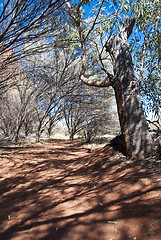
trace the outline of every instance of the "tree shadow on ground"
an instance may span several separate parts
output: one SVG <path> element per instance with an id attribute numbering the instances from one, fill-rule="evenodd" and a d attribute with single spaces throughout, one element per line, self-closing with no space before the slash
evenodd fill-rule
<path id="1" fill-rule="evenodd" d="M 4 150 L 1 164 L 2 176 L 0 183 L 0 204 L 1 208 L 0 213 L 0 240 L 12 239 L 67 240 L 107 240 L 114 239 L 121 240 L 132 239 L 147 240 L 161 239 L 161 174 L 153 170 L 149 163 L 142 164 L 139 162 L 127 163 L 125 157 L 108 145 L 102 149 L 96 150 L 89 154 L 86 148 L 77 144 L 72 143 L 69 141 L 55 140 L 49 142 L 45 145 L 28 149 L 21 149 L 14 151 L 14 153 Z M 10 163 L 14 157 L 14 164 L 10 169 Z"/>

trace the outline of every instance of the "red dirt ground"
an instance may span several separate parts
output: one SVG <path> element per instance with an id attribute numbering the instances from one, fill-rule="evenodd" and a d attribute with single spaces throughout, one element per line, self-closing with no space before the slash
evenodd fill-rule
<path id="1" fill-rule="evenodd" d="M 161 174 L 155 165 L 145 162 L 127 163 L 125 157 L 112 149 L 109 145 L 101 149 L 93 150 L 89 154 L 87 146 L 65 140 L 51 140 L 51 141 L 21 146 L 0 147 L 1 156 L 0 165 L 0 240 L 6 240 L 10 239 L 15 240 L 161 240 Z"/>

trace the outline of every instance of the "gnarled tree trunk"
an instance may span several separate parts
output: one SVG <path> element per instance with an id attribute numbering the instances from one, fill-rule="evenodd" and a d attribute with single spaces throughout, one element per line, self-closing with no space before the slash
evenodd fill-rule
<path id="1" fill-rule="evenodd" d="M 135 75 L 133 65 L 132 59 L 127 41 L 128 36 L 132 30 L 134 23 L 134 19 L 127 19 L 122 26 L 120 36 L 117 34 L 112 36 L 110 40 L 106 45 L 106 49 L 109 53 L 111 57 L 113 66 L 115 80 L 113 83 L 113 87 L 115 91 L 115 95 L 116 99 L 121 130 L 125 144 L 127 156 L 130 158 L 144 158 L 150 156 L 152 153 L 152 143 L 148 128 L 142 107 L 138 81 Z"/>
<path id="2" fill-rule="evenodd" d="M 128 158 L 139 158 L 139 159 L 147 157 L 151 155 L 152 153 L 152 144 L 151 137 L 149 133 L 147 124 L 144 115 L 141 103 L 141 99 L 139 91 L 138 83 L 134 81 L 132 81 L 130 85 L 125 88 L 124 89 L 123 84 L 118 81 L 116 83 L 114 87 L 116 100 L 121 130 L 124 141 L 125 142 L 126 154 Z"/>

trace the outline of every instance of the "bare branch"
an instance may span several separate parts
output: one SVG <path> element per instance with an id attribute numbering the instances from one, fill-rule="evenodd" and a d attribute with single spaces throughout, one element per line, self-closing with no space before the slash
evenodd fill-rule
<path id="1" fill-rule="evenodd" d="M 102 6 L 104 2 L 104 0 L 103 0 L 100 6 L 94 21 L 92 26 L 88 32 L 85 38 L 85 40 L 86 40 L 93 29 L 95 25 L 101 10 Z"/>
<path id="2" fill-rule="evenodd" d="M 102 7 L 104 0 L 102 2 L 100 6 L 97 14 L 94 21 L 92 26 L 88 32 L 86 36 L 85 37 L 83 32 L 82 25 L 82 21 L 80 13 L 80 9 L 81 5 L 80 2 L 82 3 L 82 1 L 80 1 L 78 5 L 77 8 L 77 14 L 78 18 L 73 14 L 73 10 L 70 4 L 67 0 L 65 0 L 66 5 L 68 6 L 68 10 L 70 15 L 73 19 L 75 22 L 77 26 L 80 39 L 81 43 L 82 52 L 81 61 L 81 71 L 80 78 L 82 82 L 90 86 L 103 87 L 108 87 L 113 85 L 114 78 L 111 74 L 106 71 L 103 65 L 102 66 L 102 71 L 103 69 L 106 73 L 106 77 L 102 81 L 92 80 L 85 77 L 85 74 L 87 66 L 86 61 L 86 40 L 89 35 L 93 29 L 95 25 Z M 100 54 L 99 57 L 100 59 Z"/>
<path id="3" fill-rule="evenodd" d="M 67 5 L 70 16 L 72 17 L 75 22 L 77 22 L 76 16 L 73 14 L 73 10 L 70 4 L 67 0 L 64 0 L 64 1 L 66 4 Z"/>
<path id="4" fill-rule="evenodd" d="M 143 48 L 142 58 L 141 63 L 139 75 L 139 76 L 138 80 L 140 85 L 141 82 L 143 73 L 144 63 L 146 51 L 146 32 L 145 34 Z"/>

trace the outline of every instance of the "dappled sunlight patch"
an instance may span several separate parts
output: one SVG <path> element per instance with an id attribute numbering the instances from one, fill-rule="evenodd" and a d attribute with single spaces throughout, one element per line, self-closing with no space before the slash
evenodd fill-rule
<path id="1" fill-rule="evenodd" d="M 107 145 L 103 148 L 96 149 L 89 153 L 85 147 L 75 143 L 65 140 L 52 140 L 38 147 L 22 148 L 13 152 L 8 150 L 1 150 L 2 154 L 1 167 L 0 191 L 1 197 L 0 202 L 1 206 L 0 217 L 0 239 L 12 239 L 16 240 L 31 239 L 42 239 L 62 240 L 85 239 L 97 240 L 116 239 L 120 240 L 131 239 L 152 240 L 161 238 L 160 225 L 161 227 L 161 180 L 159 173 L 150 172 L 145 166 L 137 163 L 127 163 L 125 157 L 121 154 L 115 151 Z"/>

